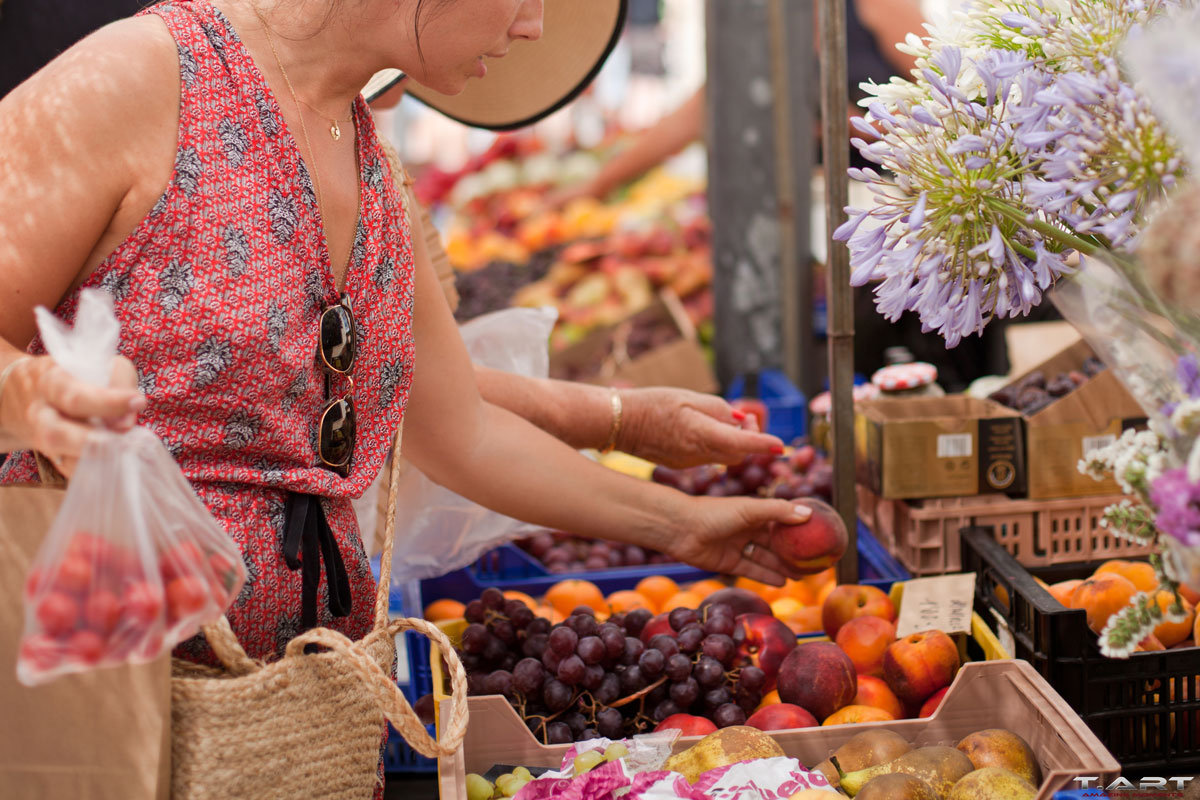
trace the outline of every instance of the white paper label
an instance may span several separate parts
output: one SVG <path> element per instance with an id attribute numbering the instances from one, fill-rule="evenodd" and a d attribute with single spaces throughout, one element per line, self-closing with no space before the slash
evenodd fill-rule
<path id="1" fill-rule="evenodd" d="M 1092 452 L 1110 446 L 1116 442 L 1116 436 L 1111 434 L 1082 438 L 1082 452 L 1084 459 Z"/>
<path id="2" fill-rule="evenodd" d="M 940 630 L 946 633 L 970 633 L 975 585 L 975 572 L 908 580 L 905 584 L 897 626 L 896 637 L 900 638 L 912 633 L 930 630 Z"/>
<path id="3" fill-rule="evenodd" d="M 972 434 L 942 434 L 937 437 L 937 458 L 958 458 L 971 457 L 973 453 Z"/>

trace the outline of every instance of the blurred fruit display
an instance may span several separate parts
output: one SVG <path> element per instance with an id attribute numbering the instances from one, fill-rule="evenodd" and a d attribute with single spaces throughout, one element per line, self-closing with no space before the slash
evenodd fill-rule
<path id="1" fill-rule="evenodd" d="M 710 231 L 702 181 L 680 178 L 659 167 L 628 187 L 606 204 L 591 198 L 578 198 L 557 209 L 550 200 L 555 189 L 587 178 L 598 168 L 602 152 L 576 152 L 560 158 L 545 153 L 541 144 L 529 135 L 501 136 L 492 147 L 454 174 L 427 167 L 416 177 L 416 195 L 442 219 L 446 251 L 457 273 L 461 303 L 456 315 L 460 321 L 511 306 L 555 306 L 561 315 L 552 340 L 552 349 L 567 347 L 597 327 L 615 324 L 652 303 L 657 290 L 668 288 L 680 297 L 695 326 L 706 332 L 712 312 Z"/>

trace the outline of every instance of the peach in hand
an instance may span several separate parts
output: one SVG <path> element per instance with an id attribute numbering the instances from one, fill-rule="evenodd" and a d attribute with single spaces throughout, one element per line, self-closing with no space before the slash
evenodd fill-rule
<path id="1" fill-rule="evenodd" d="M 817 499 L 809 498 L 802 502 L 813 510 L 808 521 L 794 525 L 777 525 L 772 529 L 770 549 L 784 561 L 809 574 L 817 573 L 837 563 L 845 553 L 848 545 L 848 536 L 844 522 L 833 507 Z"/>

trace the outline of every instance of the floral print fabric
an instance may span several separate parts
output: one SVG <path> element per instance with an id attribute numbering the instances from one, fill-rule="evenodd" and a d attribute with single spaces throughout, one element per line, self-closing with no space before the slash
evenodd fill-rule
<path id="1" fill-rule="evenodd" d="M 282 554 L 283 508 L 288 490 L 319 495 L 352 581 L 353 611 L 348 618 L 330 619 L 322 576 L 319 622 L 357 639 L 371 627 L 374 586 L 350 500 L 362 494 L 381 468 L 405 408 L 413 366 L 413 257 L 403 202 L 361 96 L 353 107 L 361 178 L 360 218 L 343 291 L 335 286 L 310 176 L 270 89 L 227 19 L 205 0 L 174 0 L 143 11 L 160 17 L 176 40 L 180 57 L 181 97 L 177 157 L 171 182 L 150 214 L 83 284 L 111 292 L 122 328 L 120 351 L 136 364 L 149 405 L 139 422 L 158 433 L 199 496 L 240 547 L 249 572 L 248 584 L 227 613 L 234 630 L 252 658 L 277 657 L 300 625 L 301 572 L 288 570 Z M 344 376 L 326 376 L 317 359 L 319 315 L 344 293 L 352 304 L 359 333 L 359 352 L 352 372 L 358 436 L 347 477 L 317 466 L 318 420 L 325 403 L 350 388 Z M 36 463 L 31 453 L 12 455 L 0 470 L 0 483 L 37 481 Z M 181 645 L 178 655 L 211 663 L 212 656 L 201 637 Z M 73 291 L 55 310 L 61 318 L 73 319 L 78 293 Z M 35 339 L 30 352 L 45 352 Z"/>

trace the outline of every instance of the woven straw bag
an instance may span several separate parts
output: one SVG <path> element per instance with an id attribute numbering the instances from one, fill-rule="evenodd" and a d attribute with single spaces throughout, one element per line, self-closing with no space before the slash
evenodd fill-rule
<path id="1" fill-rule="evenodd" d="M 373 631 L 357 642 L 331 629 L 319 628 L 302 633 L 290 642 L 282 659 L 268 664 L 249 659 L 224 617 L 202 630 L 224 669 L 218 670 L 175 660 L 172 677 L 172 797 L 191 800 L 242 798 L 260 799 L 317 797 L 361 800 L 370 797 L 376 786 L 382 734 L 385 718 L 419 752 L 428 757 L 452 756 L 461 744 L 467 725 L 466 675 L 452 645 L 437 627 L 421 619 L 388 620 L 388 602 L 399 461 L 398 435 L 392 461 L 384 541 Z M 391 676 L 396 634 L 412 629 L 436 641 L 448 665 L 452 694 L 441 741 L 431 739 Z M 309 644 L 321 647 L 318 653 L 305 653 Z"/>

